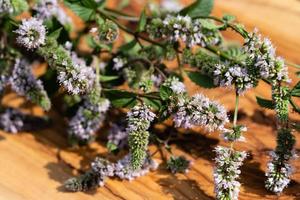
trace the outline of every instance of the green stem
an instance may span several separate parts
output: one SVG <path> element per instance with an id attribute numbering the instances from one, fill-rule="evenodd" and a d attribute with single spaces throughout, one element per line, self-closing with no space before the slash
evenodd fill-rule
<path id="1" fill-rule="evenodd" d="M 179 53 L 177 51 L 176 56 L 177 60 L 180 73 L 181 77 L 185 76 L 184 75 L 184 71 L 182 67 L 182 63 L 181 62 Z"/>
<path id="2" fill-rule="evenodd" d="M 102 11 L 98 11 L 99 14 L 108 19 L 112 21 L 122 30 L 128 33 L 129 34 L 133 35 L 133 36 L 141 39 L 150 43 L 154 44 L 163 48 L 165 48 L 165 46 L 163 44 L 150 39 L 150 38 L 147 37 L 139 34 L 140 33 L 135 32 L 121 24 L 111 16 L 106 13 Z"/>
<path id="3" fill-rule="evenodd" d="M 233 126 L 236 127 L 237 123 L 238 114 L 239 100 L 239 95 L 236 91 L 235 109 L 234 112 Z"/>
<path id="4" fill-rule="evenodd" d="M 286 60 L 286 64 L 290 66 L 295 68 L 300 69 L 300 65 L 287 61 Z"/>

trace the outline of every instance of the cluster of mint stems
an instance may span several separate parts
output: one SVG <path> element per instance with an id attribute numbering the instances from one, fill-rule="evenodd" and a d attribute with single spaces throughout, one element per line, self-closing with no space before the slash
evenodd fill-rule
<path id="1" fill-rule="evenodd" d="M 163 44 L 151 39 L 146 36 L 140 34 L 129 29 L 123 25 L 119 23 L 116 19 L 122 19 L 127 20 L 133 22 L 138 22 L 139 18 L 111 9 L 105 8 L 104 10 L 98 11 L 100 15 L 112 21 L 117 24 L 119 28 L 129 34 L 133 35 L 134 37 L 142 47 L 142 45 L 139 39 L 140 39 L 158 46 L 165 48 Z M 206 19 L 210 19 L 222 24 L 226 25 L 226 28 L 230 28 L 236 32 L 244 38 L 248 38 L 248 34 L 246 31 L 239 29 L 233 24 L 217 17 L 211 16 L 196 16 L 192 19 L 202 18 Z M 209 51 L 224 59 L 232 62 L 238 64 L 242 64 L 236 60 L 220 50 L 216 47 L 212 46 L 206 46 L 202 47 Z M 233 120 L 232 124 L 234 129 L 237 125 L 238 113 L 239 105 L 239 101 L 240 97 L 237 91 L 235 93 L 235 104 Z M 179 54 L 183 52 L 179 49 L 175 49 L 177 53 L 177 58 L 179 71 L 182 77 L 184 73 L 180 59 Z M 234 152 L 234 145 L 235 141 L 230 141 L 230 149 Z M 296 68 L 300 68 L 300 66 L 296 65 L 292 63 L 287 64 Z M 153 96 L 146 96 L 155 99 L 159 99 L 159 97 Z M 290 102 L 292 105 L 296 105 L 295 104 L 292 99 Z M 269 84 L 271 83 L 267 80 L 262 80 Z M 141 96 L 144 96 L 148 94 L 138 94 Z M 284 126 L 288 126 L 286 121 Z M 159 144 L 159 148 L 161 152 L 161 148 Z M 166 141 L 164 141 L 163 144 L 166 144 Z"/>

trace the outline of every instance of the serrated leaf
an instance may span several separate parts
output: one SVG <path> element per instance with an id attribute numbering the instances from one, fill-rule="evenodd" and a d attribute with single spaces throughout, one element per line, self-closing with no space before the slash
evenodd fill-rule
<path id="1" fill-rule="evenodd" d="M 296 97 L 300 97 L 300 81 L 299 81 L 292 90 L 291 93 L 292 96 Z"/>
<path id="2" fill-rule="evenodd" d="M 272 100 L 265 99 L 260 97 L 256 97 L 256 98 L 258 105 L 264 108 L 270 109 L 274 109 L 275 107 L 275 106 Z"/>
<path id="3" fill-rule="evenodd" d="M 238 32 L 242 34 L 244 38 L 245 36 L 245 39 L 248 35 L 248 33 L 245 29 L 244 25 L 240 24 L 234 24 L 234 25 Z"/>
<path id="4" fill-rule="evenodd" d="M 188 77 L 196 84 L 204 88 L 208 88 L 208 89 L 212 88 L 216 88 L 216 86 L 215 86 L 212 78 L 206 75 L 202 74 L 199 72 L 187 72 Z"/>
<path id="5" fill-rule="evenodd" d="M 48 37 L 50 37 L 56 40 L 58 39 L 60 35 L 63 28 L 62 27 L 54 31 L 50 34 L 49 35 Z"/>
<path id="6" fill-rule="evenodd" d="M 216 30 L 222 27 L 224 26 L 222 25 L 217 25 L 213 22 L 210 20 L 204 19 L 200 19 L 201 25 L 203 28 L 210 30 Z"/>
<path id="7" fill-rule="evenodd" d="M 149 106 L 155 110 L 160 110 L 161 105 L 161 101 L 156 99 L 146 98 L 148 97 L 143 97 L 142 99 L 145 104 Z"/>
<path id="8" fill-rule="evenodd" d="M 107 82 L 115 80 L 119 78 L 119 76 L 112 76 L 100 75 L 100 81 L 103 82 Z"/>
<path id="9" fill-rule="evenodd" d="M 105 95 L 111 102 L 115 107 L 133 107 L 137 102 L 137 95 L 134 93 L 123 90 L 120 90 L 113 89 L 109 90 L 105 90 L 104 93 Z"/>
<path id="10" fill-rule="evenodd" d="M 119 51 L 125 54 L 128 54 L 137 52 L 140 49 L 138 48 L 139 46 L 136 40 L 134 39 L 129 42 L 123 45 L 119 48 Z"/>
<path id="11" fill-rule="evenodd" d="M 79 4 L 75 3 L 70 3 L 69 1 L 65 1 L 65 5 L 69 7 L 72 11 L 84 21 L 85 21 L 85 22 L 90 20 L 95 13 L 96 12 L 92 9 L 87 7 L 85 7 Z"/>
<path id="12" fill-rule="evenodd" d="M 137 32 L 143 32 L 145 29 L 147 21 L 147 17 L 146 14 L 145 9 L 144 9 L 141 14 L 137 28 Z"/>
<path id="13" fill-rule="evenodd" d="M 94 1 L 96 0 L 81 0 L 82 5 L 88 8 L 94 9 L 98 6 L 96 2 Z"/>
<path id="14" fill-rule="evenodd" d="M 227 50 L 226 50 L 223 52 L 234 59 L 234 60 L 239 61 L 244 61 L 247 57 L 247 53 L 246 55 L 240 46 L 236 46 L 236 45 L 234 46 L 229 46 Z"/>
<path id="15" fill-rule="evenodd" d="M 196 0 L 196 1 L 187 7 L 183 8 L 180 12 L 181 15 L 188 15 L 192 17 L 199 16 L 209 16 L 213 8 L 214 0 Z"/>
<path id="16" fill-rule="evenodd" d="M 14 10 L 14 14 L 17 15 L 23 12 L 28 10 L 29 7 L 27 1 L 23 0 L 11 0 L 11 3 Z"/>
<path id="17" fill-rule="evenodd" d="M 164 100 L 168 100 L 170 97 L 171 95 L 172 97 L 173 93 L 172 89 L 166 86 L 162 85 L 161 87 L 160 85 L 160 91 L 159 89 L 161 99 Z"/>

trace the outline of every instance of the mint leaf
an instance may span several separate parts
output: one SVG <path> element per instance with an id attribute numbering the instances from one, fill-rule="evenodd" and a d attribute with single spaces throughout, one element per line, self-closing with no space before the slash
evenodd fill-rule
<path id="1" fill-rule="evenodd" d="M 68 1 L 64 1 L 66 6 L 67 6 L 78 16 L 84 21 L 85 21 L 85 22 L 90 20 L 95 13 L 95 11 L 91 8 L 89 8 L 77 3 L 71 3 Z"/>
<path id="2" fill-rule="evenodd" d="M 187 7 L 183 8 L 180 12 L 181 15 L 189 15 L 190 17 L 201 16 L 209 16 L 213 8 L 214 2 L 214 0 L 196 0 L 196 1 Z"/>
<path id="3" fill-rule="evenodd" d="M 127 107 L 132 107 L 136 105 L 137 103 L 137 95 L 134 93 L 123 90 L 120 90 L 112 89 L 110 90 L 105 90 L 104 93 L 107 98 L 111 101 L 112 105 L 113 105 L 116 107 L 122 108 Z"/>
<path id="4" fill-rule="evenodd" d="M 216 88 L 216 86 L 215 86 L 212 78 L 206 75 L 202 74 L 199 72 L 187 72 L 189 78 L 196 84 L 204 88 L 208 88 L 208 89 L 212 88 Z"/>
<path id="5" fill-rule="evenodd" d="M 103 82 L 107 82 L 115 80 L 119 78 L 119 76 L 112 76 L 100 75 L 100 81 Z"/>
<path id="6" fill-rule="evenodd" d="M 146 15 L 145 8 L 141 14 L 138 25 L 137 30 L 137 32 L 143 32 L 145 29 L 147 21 L 147 17 Z"/>
<path id="7" fill-rule="evenodd" d="M 19 14 L 23 12 L 28 10 L 29 6 L 26 0 L 11 0 L 11 4 L 12 4 L 14 10 L 14 14 L 18 15 Z"/>
<path id="8" fill-rule="evenodd" d="M 54 31 L 50 34 L 49 35 L 48 37 L 50 37 L 56 40 L 58 39 L 60 35 L 63 28 L 62 27 Z"/>
<path id="9" fill-rule="evenodd" d="M 161 87 L 160 85 L 160 91 L 159 89 L 161 99 L 164 100 L 168 100 L 170 97 L 171 95 L 172 97 L 173 93 L 172 89 L 166 86 L 162 85 Z"/>
<path id="10" fill-rule="evenodd" d="M 142 99 L 145 104 L 149 106 L 153 109 L 156 110 L 160 110 L 161 105 L 161 101 L 156 99 L 152 99 L 147 97 L 143 97 Z"/>
<path id="11" fill-rule="evenodd" d="M 270 109 L 274 109 L 275 107 L 275 106 L 272 100 L 265 99 L 260 97 L 256 97 L 256 98 L 258 105 L 264 108 Z"/>
<path id="12" fill-rule="evenodd" d="M 292 90 L 291 93 L 291 95 L 296 97 L 300 97 L 300 81 L 299 81 Z"/>

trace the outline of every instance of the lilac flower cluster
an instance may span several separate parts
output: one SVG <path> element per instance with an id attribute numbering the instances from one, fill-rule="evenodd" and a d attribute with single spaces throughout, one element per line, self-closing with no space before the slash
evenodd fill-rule
<path id="1" fill-rule="evenodd" d="M 147 130 L 150 126 L 150 123 L 154 120 L 155 116 L 155 114 L 154 113 L 150 111 L 149 107 L 143 104 L 144 105 L 138 105 L 133 108 L 132 109 L 131 111 L 127 113 L 127 119 L 128 125 L 126 129 L 127 132 L 129 133 L 139 131 L 143 131 Z"/>
<path id="2" fill-rule="evenodd" d="M 162 75 L 159 74 L 155 75 L 157 74 L 152 74 L 150 78 L 153 83 L 155 87 L 159 87 L 162 83 L 164 79 L 163 79 Z M 177 88 L 179 88 L 178 86 Z"/>
<path id="3" fill-rule="evenodd" d="M 146 174 L 151 170 L 156 170 L 159 164 L 148 155 L 146 155 L 144 161 L 142 161 L 141 167 L 140 169 L 136 169 L 134 170 L 131 166 L 132 159 L 132 155 L 128 154 L 122 159 L 117 162 L 114 167 L 115 169 L 115 175 L 121 179 L 133 180 L 138 177 L 143 176 Z"/>
<path id="4" fill-rule="evenodd" d="M 252 34 L 251 32 L 246 40 L 244 46 L 244 50 L 249 54 L 249 58 L 248 62 L 249 62 L 253 65 L 255 70 L 257 70 L 262 78 L 274 81 L 284 81 L 289 82 L 290 80 L 288 76 L 288 70 L 282 58 L 276 56 L 276 52 L 271 42 L 268 38 L 263 38 L 258 32 L 256 28 Z"/>
<path id="5" fill-rule="evenodd" d="M 109 131 L 108 138 L 108 142 L 113 144 L 119 148 L 117 149 L 122 149 L 128 145 L 127 138 L 128 140 L 128 134 L 126 130 L 126 127 L 115 123 L 113 123 Z"/>
<path id="6" fill-rule="evenodd" d="M 113 164 L 107 160 L 102 158 L 97 157 L 91 164 L 91 169 L 82 175 L 72 178 L 69 179 L 64 183 L 64 187 L 69 191 L 75 192 L 78 191 L 86 191 L 100 186 L 104 186 L 104 182 L 107 177 L 112 176 L 114 175 L 114 171 Z"/>
<path id="7" fill-rule="evenodd" d="M 23 130 L 24 124 L 23 122 L 24 118 L 24 114 L 14 109 L 10 108 L 8 108 L 2 113 L 0 113 L 0 128 L 5 131 L 10 133 L 14 133 L 15 134 Z"/>
<path id="8" fill-rule="evenodd" d="M 247 156 L 246 152 L 243 152 L 235 151 L 232 149 L 220 146 L 219 146 L 215 148 L 216 155 L 216 159 L 215 160 L 216 166 L 214 170 L 214 177 L 215 187 L 216 199 L 220 200 L 227 199 L 234 200 L 238 200 L 238 196 L 239 192 L 240 184 L 237 180 L 241 172 L 239 168 L 241 167 L 243 161 L 246 157 Z"/>
<path id="9" fill-rule="evenodd" d="M 45 20 L 52 18 L 53 16 L 56 17 L 59 22 L 63 25 L 69 24 L 71 23 L 71 19 L 60 6 L 57 0 L 39 0 L 37 4 L 34 6 L 34 10 L 38 11 L 37 12 L 36 17 L 39 19 L 44 21 Z"/>
<path id="10" fill-rule="evenodd" d="M 168 78 L 164 81 L 163 85 L 172 89 L 173 92 L 177 94 L 185 93 L 186 92 L 186 88 L 184 84 L 184 83 L 181 82 L 178 77 L 173 76 Z"/>
<path id="11" fill-rule="evenodd" d="M 216 102 L 210 100 L 202 94 L 197 94 L 188 99 L 180 98 L 176 105 L 177 109 L 173 116 L 173 120 L 175 124 L 175 127 L 180 127 L 189 128 L 193 126 L 203 126 L 209 131 L 219 130 L 223 130 L 225 125 L 229 120 L 225 108 Z"/>
<path id="12" fill-rule="evenodd" d="M 117 71 L 118 71 L 123 68 L 123 67 L 127 61 L 125 58 L 120 57 L 117 57 L 113 58 L 113 69 Z"/>
<path id="13" fill-rule="evenodd" d="M 94 173 L 95 173 L 98 178 L 98 183 L 96 183 L 100 186 L 104 186 L 104 182 L 106 177 L 110 177 L 114 176 L 114 165 L 105 159 L 98 157 L 91 163 L 91 168 Z"/>
<path id="14" fill-rule="evenodd" d="M 57 79 L 59 80 L 60 84 L 64 86 L 67 90 L 69 92 L 73 94 L 86 93 L 90 92 L 95 82 L 96 77 L 95 72 L 92 67 L 86 65 L 85 61 L 79 58 L 75 53 L 68 50 L 59 45 L 55 39 L 48 37 L 45 46 L 39 48 L 37 52 L 49 63 L 49 65 L 57 71 L 58 75 Z"/>
<path id="15" fill-rule="evenodd" d="M 169 40 L 173 42 L 182 41 L 189 47 L 192 47 L 196 45 L 206 46 L 209 45 L 214 45 L 220 42 L 220 37 L 215 31 L 206 29 L 202 25 L 201 19 L 192 20 L 190 16 L 179 16 L 181 15 L 175 16 L 169 15 L 164 19 L 156 18 L 152 20 L 148 27 L 148 31 L 151 37 L 156 38 L 164 38 Z"/>
<path id="16" fill-rule="evenodd" d="M 51 103 L 49 98 L 43 86 L 41 81 L 36 79 L 33 74 L 31 68 L 30 64 L 24 59 L 16 59 L 15 64 L 12 71 L 12 75 L 9 79 L 9 82 L 13 90 L 19 94 L 20 95 L 24 96 L 29 100 L 41 106 L 46 110 L 49 110 L 51 106 Z"/>
<path id="17" fill-rule="evenodd" d="M 160 5 L 161 9 L 162 9 L 169 12 L 176 12 L 180 11 L 183 7 L 183 5 L 177 0 L 164 0 L 162 1 L 161 1 Z"/>
<path id="18" fill-rule="evenodd" d="M 80 107 L 77 112 L 75 116 L 70 120 L 69 125 L 68 133 L 71 140 L 75 142 L 79 141 L 84 142 L 88 142 L 93 139 L 94 135 L 97 130 L 101 125 L 101 124 L 105 118 L 104 115 L 107 111 L 109 107 L 110 103 L 107 99 L 101 99 L 101 98 L 96 102 L 91 101 L 90 97 L 86 97 L 83 106 Z"/>
<path id="19" fill-rule="evenodd" d="M 150 123 L 154 120 L 155 116 L 155 114 L 151 112 L 147 106 L 143 104 L 144 105 L 138 105 L 134 107 L 131 111 L 127 113 L 127 122 L 128 124 L 126 130 L 128 133 L 128 141 L 131 158 L 131 166 L 133 170 L 137 170 L 141 168 L 142 167 L 143 161 L 146 157 L 147 145 L 148 147 L 149 134 L 148 130 L 150 126 Z"/>
<path id="20" fill-rule="evenodd" d="M 290 179 L 293 172 L 293 169 L 290 163 L 291 160 L 297 158 L 297 156 L 294 150 L 295 138 L 289 129 L 280 129 L 278 132 L 277 142 L 277 146 L 275 151 L 270 152 L 271 159 L 267 166 L 267 170 L 266 173 L 267 179 L 265 183 L 266 188 L 271 191 L 277 193 L 281 193 L 286 186 L 290 183 Z"/>
<path id="21" fill-rule="evenodd" d="M 60 83 L 70 92 L 74 94 L 79 94 L 82 90 L 82 86 L 79 84 L 74 84 L 74 82 L 78 82 L 86 84 L 86 86 L 89 90 L 91 88 L 95 80 L 96 75 L 92 67 L 87 66 L 84 60 L 79 58 L 75 52 L 70 52 L 70 55 L 72 63 L 72 69 L 69 69 L 69 71 L 64 71 L 66 70 L 59 71 L 57 78 Z M 63 66 L 68 67 L 68 61 L 64 60 L 62 63 Z"/>
<path id="22" fill-rule="evenodd" d="M 84 191 L 100 186 L 104 186 L 104 182 L 107 177 L 118 177 L 122 179 L 132 180 L 136 178 L 144 175 L 151 170 L 156 170 L 158 166 L 158 162 L 154 161 L 148 154 L 142 164 L 141 168 L 137 170 L 132 170 L 131 165 L 131 155 L 126 155 L 125 157 L 115 163 L 110 162 L 105 159 L 97 157 L 91 164 L 91 170 L 82 175 L 78 177 L 72 178 L 66 181 L 64 185 L 67 190 L 72 191 Z"/>
<path id="23" fill-rule="evenodd" d="M 37 48 L 45 44 L 46 36 L 46 28 L 43 24 L 43 21 L 33 17 L 29 19 L 24 19 L 23 18 L 22 23 L 16 31 L 15 31 L 18 35 L 17 39 L 16 39 L 19 44 L 25 47 L 29 50 L 32 50 Z"/>
<path id="24" fill-rule="evenodd" d="M 11 0 L 0 0 L 0 14 L 5 13 L 12 13 L 13 11 L 13 7 L 10 1 Z"/>
<path id="25" fill-rule="evenodd" d="M 215 65 L 215 68 L 213 72 L 214 82 L 214 84 L 223 87 L 229 87 L 233 85 L 235 86 L 237 92 L 240 94 L 249 89 L 254 87 L 257 83 L 257 79 L 253 77 L 247 68 L 247 67 L 235 64 L 233 66 L 232 64 L 228 62 L 229 63 L 222 63 Z"/>
<path id="26" fill-rule="evenodd" d="M 25 114 L 21 112 L 14 108 L 4 108 L 4 109 L 0 111 L 0 129 L 1 129 L 7 132 L 15 134 L 21 131 L 30 131 L 39 129 L 45 127 L 48 123 L 47 119 L 42 117 L 38 117 Z"/>
<path id="27" fill-rule="evenodd" d="M 287 187 L 290 182 L 290 178 L 293 172 L 293 168 L 290 163 L 286 162 L 280 163 L 282 162 L 280 156 L 275 153 L 277 152 L 272 151 L 271 153 L 270 151 L 271 161 L 268 162 L 267 166 L 267 170 L 266 174 L 267 178 L 266 183 L 266 188 L 275 193 L 280 193 L 284 190 L 283 189 Z M 291 156 L 285 156 L 288 158 L 287 160 L 291 158 L 297 158 L 297 157 L 296 153 Z"/>
<path id="28" fill-rule="evenodd" d="M 8 83 L 9 77 L 3 74 L 1 74 L 0 77 L 0 97 L 4 91 L 7 81 Z"/>

